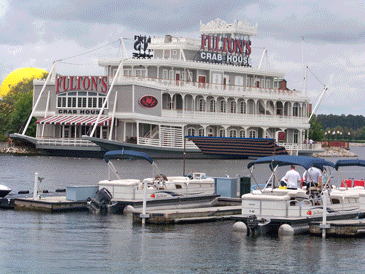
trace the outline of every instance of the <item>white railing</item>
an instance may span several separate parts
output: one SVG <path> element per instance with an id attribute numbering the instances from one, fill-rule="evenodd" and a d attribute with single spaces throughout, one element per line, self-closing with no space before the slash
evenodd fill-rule
<path id="1" fill-rule="evenodd" d="M 158 147 L 160 146 L 160 142 L 159 139 L 154 139 L 142 137 L 139 137 L 139 144 L 141 145 L 145 145 Z M 166 147 L 179 148 L 183 148 L 183 144 L 179 142 L 165 142 L 165 146 L 163 141 L 161 146 Z M 186 141 L 185 149 L 200 149 L 192 142 L 194 141 Z"/>
<path id="2" fill-rule="evenodd" d="M 98 146 L 98 145 L 88 140 L 84 140 L 76 138 L 37 138 L 37 145 L 50 145 L 69 146 L 85 146 L 94 147 Z"/>
<path id="3" fill-rule="evenodd" d="M 155 139 L 143 137 L 139 137 L 139 144 L 144 145 L 154 146 L 158 147 L 159 145 L 159 139 Z"/>
<path id="4" fill-rule="evenodd" d="M 202 83 L 190 81 L 179 80 L 175 80 L 156 78 L 145 77 L 129 76 L 122 77 L 118 77 L 117 82 L 126 82 L 131 81 L 144 83 L 149 85 L 153 84 L 167 88 L 188 89 L 197 89 L 209 91 L 228 91 L 231 93 L 236 93 L 237 95 L 248 94 L 267 94 L 271 95 L 292 96 L 302 96 L 302 92 L 295 90 L 284 90 L 272 88 L 268 88 L 252 87 L 240 85 L 230 85 L 207 83 Z M 112 81 L 113 76 L 109 76 L 109 81 Z"/>
<path id="5" fill-rule="evenodd" d="M 287 116 L 275 115 L 253 114 L 230 113 L 214 112 L 192 111 L 172 110 L 163 109 L 161 113 L 161 117 L 181 118 L 214 119 L 214 120 L 229 121 L 235 120 L 240 121 L 244 121 L 252 123 L 251 121 L 262 123 L 278 124 L 282 123 L 295 125 L 302 124 L 308 124 L 308 118 L 306 117 Z"/>
<path id="6" fill-rule="evenodd" d="M 277 143 L 277 145 L 282 146 L 289 152 L 297 151 L 302 150 L 306 150 L 310 151 L 311 150 L 315 151 L 320 150 L 322 149 L 322 145 L 321 143 L 309 144 L 288 143 Z"/>

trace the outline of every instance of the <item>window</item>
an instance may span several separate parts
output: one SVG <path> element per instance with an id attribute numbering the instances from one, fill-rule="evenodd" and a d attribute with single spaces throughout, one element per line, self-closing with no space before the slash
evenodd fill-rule
<path id="1" fill-rule="evenodd" d="M 205 111 L 205 102 L 203 98 L 200 98 L 198 101 L 198 111 Z"/>
<path id="2" fill-rule="evenodd" d="M 225 129 L 220 129 L 219 132 L 219 137 L 225 137 Z"/>
<path id="3" fill-rule="evenodd" d="M 211 112 L 215 112 L 215 101 L 216 100 L 212 99 L 210 101 L 210 106 L 209 111 Z"/>
<path id="4" fill-rule="evenodd" d="M 124 72 L 124 76 L 128 77 L 132 76 L 132 70 L 130 69 L 124 69 L 123 74 Z"/>
<path id="5" fill-rule="evenodd" d="M 230 112 L 232 113 L 236 113 L 236 102 L 235 101 L 231 101 L 230 104 Z"/>
<path id="6" fill-rule="evenodd" d="M 243 83 L 243 77 L 241 76 L 236 76 L 235 79 L 235 85 L 238 86 L 242 85 Z"/>
<path id="7" fill-rule="evenodd" d="M 146 75 L 146 70 L 144 69 L 135 69 L 135 76 L 138 77 L 145 77 Z"/>
<path id="8" fill-rule="evenodd" d="M 224 100 L 220 100 L 220 112 L 224 113 L 225 111 L 226 113 L 226 105 Z"/>
<path id="9" fill-rule="evenodd" d="M 240 134 L 240 138 L 245 138 L 245 130 L 240 130 L 239 133 Z"/>
<path id="10" fill-rule="evenodd" d="M 256 131 L 254 130 L 250 130 L 249 133 L 249 137 L 252 138 L 256 138 Z"/>
<path id="11" fill-rule="evenodd" d="M 204 129 L 202 128 L 201 127 L 198 131 L 198 136 L 204 136 Z"/>
<path id="12" fill-rule="evenodd" d="M 188 128 L 188 136 L 195 136 L 195 129 L 193 128 Z"/>
<path id="13" fill-rule="evenodd" d="M 234 138 L 237 137 L 237 130 L 233 129 L 232 128 L 229 132 L 229 136 Z"/>
<path id="14" fill-rule="evenodd" d="M 240 113 L 242 114 L 246 114 L 246 102 L 245 101 L 241 101 L 240 104 Z"/>
<path id="15" fill-rule="evenodd" d="M 173 50 L 173 55 L 177 55 L 177 50 Z"/>
<path id="16" fill-rule="evenodd" d="M 85 92 L 79 91 L 81 92 L 70 92 L 57 95 L 57 107 L 60 108 L 93 108 L 97 109 L 102 107 L 102 105 L 106 98 L 104 94 L 102 94 L 94 92 Z M 107 103 L 106 106 L 104 107 L 107 107 Z"/>
<path id="17" fill-rule="evenodd" d="M 164 69 L 163 72 L 163 79 L 168 79 L 168 70 Z"/>
<path id="18" fill-rule="evenodd" d="M 294 130 L 293 139 L 293 143 L 298 143 L 299 137 L 299 135 L 298 130 Z"/>
<path id="19" fill-rule="evenodd" d="M 293 116 L 299 116 L 299 105 L 296 101 L 296 103 L 294 103 L 293 108 Z"/>

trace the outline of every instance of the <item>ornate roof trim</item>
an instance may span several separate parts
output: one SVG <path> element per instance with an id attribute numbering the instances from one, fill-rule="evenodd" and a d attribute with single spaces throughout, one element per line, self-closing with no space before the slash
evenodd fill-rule
<path id="1" fill-rule="evenodd" d="M 253 35 L 257 35 L 257 24 L 253 27 L 249 22 L 245 21 L 241 21 L 235 20 L 233 24 L 229 24 L 225 21 L 218 18 L 216 19 L 211 21 L 206 24 L 202 24 L 202 22 L 200 22 L 200 33 L 210 34 L 221 33 L 240 34 L 252 36 Z"/>

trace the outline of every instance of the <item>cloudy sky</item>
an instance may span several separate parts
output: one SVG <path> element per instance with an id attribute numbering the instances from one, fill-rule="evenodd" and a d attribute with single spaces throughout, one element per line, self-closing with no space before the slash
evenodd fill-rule
<path id="1" fill-rule="evenodd" d="M 126 38 L 126 47 L 131 50 L 134 34 L 144 34 L 158 37 L 166 34 L 199 38 L 199 24 L 219 18 L 231 23 L 236 19 L 242 21 L 246 20 L 252 24 L 258 24 L 258 35 L 252 38 L 253 53 L 252 65 L 257 66 L 265 46 L 268 55 L 264 58 L 263 67 L 285 71 L 289 89 L 303 90 L 303 63 L 309 67 L 307 82 L 307 90 L 315 105 L 325 84 L 328 90 L 316 113 L 365 115 L 365 107 L 363 106 L 365 81 L 365 1 L 309 0 L 302 1 L 274 0 L 232 0 L 228 1 L 214 0 L 148 0 L 144 1 L 106 0 L 0 0 L 0 82 L 13 70 L 22 67 L 36 67 L 50 70 L 53 61 L 63 59 L 57 66 L 57 72 L 67 75 L 79 74 L 90 75 L 98 75 L 103 73 L 97 65 L 97 58 L 122 56 L 122 48 L 118 39 L 122 37 Z M 73 58 L 69 58 L 80 54 L 84 55 Z"/>

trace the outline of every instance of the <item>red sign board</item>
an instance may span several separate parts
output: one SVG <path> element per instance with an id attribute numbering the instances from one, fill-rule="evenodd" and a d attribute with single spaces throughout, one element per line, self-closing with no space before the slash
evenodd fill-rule
<path id="1" fill-rule="evenodd" d="M 155 108 L 153 107 L 157 106 L 158 102 L 157 98 L 151 95 L 146 95 L 142 97 L 141 97 L 139 101 L 139 103 L 142 107 L 149 108 Z"/>

